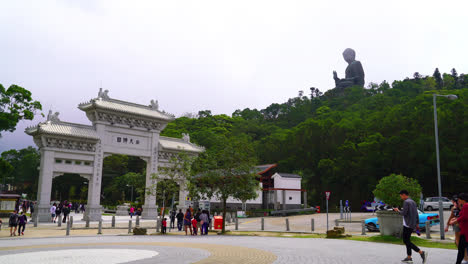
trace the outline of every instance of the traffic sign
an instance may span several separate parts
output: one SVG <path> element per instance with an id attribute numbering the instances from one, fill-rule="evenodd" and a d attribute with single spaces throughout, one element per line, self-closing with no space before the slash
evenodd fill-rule
<path id="1" fill-rule="evenodd" d="M 345 206 L 348 207 L 349 207 L 349 201 L 347 199 L 345 202 Z"/>
<path id="2" fill-rule="evenodd" d="M 329 200 L 330 198 L 331 192 L 329 191 L 327 191 L 325 192 L 326 196 L 326 200 Z"/>

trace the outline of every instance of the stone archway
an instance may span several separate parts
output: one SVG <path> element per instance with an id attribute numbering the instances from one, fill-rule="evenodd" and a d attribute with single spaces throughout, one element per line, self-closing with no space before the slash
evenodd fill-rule
<path id="1" fill-rule="evenodd" d="M 181 139 L 160 136 L 161 131 L 165 128 L 168 122 L 174 120 L 174 116 L 159 110 L 157 101 L 152 100 L 149 106 L 137 104 L 110 98 L 107 90 L 103 92 L 101 88 L 97 98 L 78 105 L 79 109 L 85 112 L 92 125 L 85 125 L 60 121 L 58 111 L 54 114 L 50 111 L 46 121 L 32 127 L 27 128 L 25 132 L 33 137 L 34 141 L 41 151 L 41 158 L 38 189 L 38 204 L 36 212 L 39 221 L 43 222 L 50 221 L 49 212 L 51 196 L 52 179 L 55 174 L 72 173 L 79 174 L 89 179 L 88 196 L 88 203 L 85 217 L 93 221 L 101 220 L 101 209 L 100 200 L 103 160 L 106 155 L 121 154 L 140 157 L 147 162 L 146 171 L 146 186 L 151 186 L 154 182 L 151 175 L 158 172 L 158 166 L 168 163 L 168 159 L 171 155 L 183 151 L 196 155 L 204 150 L 203 148 L 191 143 L 188 134 Z M 143 207 L 143 218 L 155 218 L 157 214 L 156 199 L 155 195 L 146 195 Z M 180 193 L 184 193 L 183 188 Z"/>

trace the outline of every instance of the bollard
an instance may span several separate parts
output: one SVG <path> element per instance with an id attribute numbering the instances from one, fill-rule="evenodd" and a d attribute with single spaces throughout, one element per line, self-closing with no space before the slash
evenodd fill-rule
<path id="1" fill-rule="evenodd" d="M 101 235 L 102 233 L 102 219 L 100 219 L 98 225 L 98 235 Z"/>
<path id="2" fill-rule="evenodd" d="M 132 220 L 129 220 L 128 233 L 130 234 L 131 233 L 132 225 Z"/>
<path id="3" fill-rule="evenodd" d="M 38 226 L 38 222 L 39 218 L 37 213 L 35 216 L 34 225 L 34 227 L 37 227 Z"/>
<path id="4" fill-rule="evenodd" d="M 114 228 L 115 228 L 115 215 L 112 216 L 112 220 L 111 227 Z"/>
<path id="5" fill-rule="evenodd" d="M 70 216 L 69 223 L 70 221 L 70 228 L 74 227 L 73 226 L 73 216 Z"/>
<path id="6" fill-rule="evenodd" d="M 89 217 L 86 217 L 86 222 L 85 227 L 88 228 L 90 227 L 90 222 Z"/>
<path id="7" fill-rule="evenodd" d="M 430 221 L 426 221 L 425 225 L 426 231 L 425 229 L 426 234 L 426 238 L 429 239 L 431 239 L 431 236 L 430 231 L 431 233 L 430 227 L 431 229 L 430 225 Z"/>
<path id="8" fill-rule="evenodd" d="M 159 233 L 160 231 L 160 221 L 158 218 L 156 221 L 156 233 Z"/>
<path id="9" fill-rule="evenodd" d="M 62 222 L 62 216 L 60 213 L 58 220 L 58 224 L 57 222 L 59 228 L 60 226 L 61 228 Z"/>
<path id="10" fill-rule="evenodd" d="M 286 225 L 286 231 L 290 231 L 289 223 L 289 219 L 287 218 L 285 219 Z"/>
<path id="11" fill-rule="evenodd" d="M 211 232 L 213 225 L 213 220 L 211 220 L 209 224 L 209 229 Z"/>
<path id="12" fill-rule="evenodd" d="M 365 220 L 362 220 L 361 222 L 361 226 L 362 230 L 361 235 L 366 235 L 366 229 Z"/>
<path id="13" fill-rule="evenodd" d="M 261 229 L 263 232 L 264 228 L 264 219 L 262 216 L 261 221 Z"/>
<path id="14" fill-rule="evenodd" d="M 235 230 L 238 230 L 238 219 L 236 216 L 235 221 Z"/>
<path id="15" fill-rule="evenodd" d="M 135 226 L 138 227 L 140 226 L 140 219 L 138 214 L 136 218 L 136 222 Z"/>
<path id="16" fill-rule="evenodd" d="M 66 236 L 69 236 L 70 234 L 70 223 L 68 220 L 67 225 L 66 232 Z"/>
<path id="17" fill-rule="evenodd" d="M 313 233 L 315 228 L 314 225 L 314 220 L 312 217 L 311 222 L 311 230 Z"/>
<path id="18" fill-rule="evenodd" d="M 338 219 L 335 219 L 335 226 L 339 226 L 339 224 Z"/>

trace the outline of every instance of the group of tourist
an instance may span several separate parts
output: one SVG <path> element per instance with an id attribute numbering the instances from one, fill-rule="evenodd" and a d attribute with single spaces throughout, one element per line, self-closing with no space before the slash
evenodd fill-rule
<path id="1" fill-rule="evenodd" d="M 25 228 L 28 221 L 27 217 L 24 211 L 20 211 L 19 215 L 17 210 L 14 210 L 10 215 L 9 219 L 10 235 L 11 236 L 16 236 L 16 231 L 18 232 L 18 236 L 24 235 Z"/>
<path id="2" fill-rule="evenodd" d="M 180 232 L 184 227 L 185 234 L 188 235 L 188 230 L 190 230 L 190 234 L 196 236 L 199 232 L 201 236 L 202 235 L 208 235 L 208 228 L 211 220 L 210 215 L 208 210 L 204 210 L 198 209 L 195 214 L 192 207 L 189 207 L 184 214 L 181 209 L 176 215 L 176 211 L 170 211 L 170 227 L 175 229 L 175 221 L 177 218 L 177 228 Z M 164 222 L 167 220 L 165 219 L 162 221 Z M 164 223 L 163 228 L 164 230 Z"/>
<path id="3" fill-rule="evenodd" d="M 448 231 L 449 226 L 452 226 L 455 233 L 455 242 L 458 248 L 457 260 L 456 263 L 459 264 L 463 261 L 468 264 L 468 205 L 464 206 L 468 199 L 468 194 L 464 193 L 459 195 L 452 198 L 453 205 L 450 216 L 447 222 L 447 225 L 444 231 Z"/>
<path id="4" fill-rule="evenodd" d="M 56 223 L 56 222 L 60 217 L 63 213 L 63 217 L 62 222 L 65 223 L 69 217 L 69 215 L 71 211 L 75 211 L 75 213 L 84 213 L 85 211 L 85 206 L 84 204 L 72 203 L 65 201 L 59 204 L 55 203 L 53 204 L 50 209 L 51 218 L 51 222 Z"/>
<path id="5" fill-rule="evenodd" d="M 468 263 L 468 205 L 464 206 L 468 200 L 468 193 L 462 193 L 452 198 L 453 205 L 450 216 L 447 222 L 447 226 L 445 227 L 445 231 L 448 232 L 449 226 L 452 226 L 455 233 L 455 242 L 458 248 L 456 264 L 461 264 L 464 259 L 464 263 Z M 427 261 L 428 253 L 419 249 L 416 245 L 411 242 L 411 234 L 415 231 L 419 231 L 419 217 L 416 203 L 409 197 L 409 191 L 403 190 L 399 193 L 403 203 L 403 209 L 394 208 L 394 210 L 400 213 L 403 217 L 403 241 L 406 246 L 407 257 L 401 261 L 404 263 L 413 263 L 412 256 L 412 250 L 419 253 L 424 264 Z"/>

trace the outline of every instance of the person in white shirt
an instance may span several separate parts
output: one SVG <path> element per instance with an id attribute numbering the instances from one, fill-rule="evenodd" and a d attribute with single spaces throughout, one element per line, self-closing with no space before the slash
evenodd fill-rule
<path id="1" fill-rule="evenodd" d="M 51 217 L 52 220 L 51 221 L 55 223 L 56 206 L 55 202 L 50 209 Z"/>

